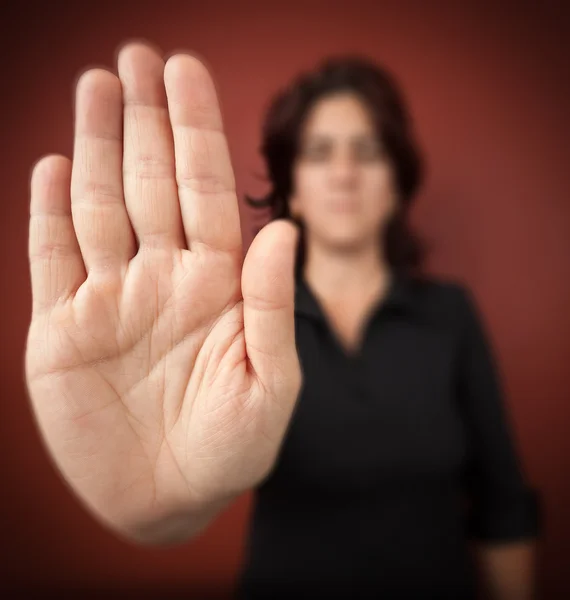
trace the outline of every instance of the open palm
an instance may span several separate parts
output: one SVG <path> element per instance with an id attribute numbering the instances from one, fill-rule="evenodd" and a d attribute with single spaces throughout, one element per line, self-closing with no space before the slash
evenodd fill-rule
<path id="1" fill-rule="evenodd" d="M 53 154 L 35 164 L 31 184 L 29 251 L 33 304 L 26 354 L 26 379 L 33 410 L 49 454 L 72 489 L 101 521 L 126 534 L 175 514 L 193 514 L 224 503 L 259 482 L 271 470 L 294 408 L 302 380 L 295 344 L 293 309 L 293 263 L 297 229 L 287 221 L 274 221 L 258 233 L 244 260 L 238 206 L 231 163 L 213 82 L 203 64 L 191 55 L 179 54 L 165 62 L 153 48 L 139 43 L 124 46 L 118 57 L 118 76 L 98 68 L 85 72 L 77 83 L 73 161 Z"/>

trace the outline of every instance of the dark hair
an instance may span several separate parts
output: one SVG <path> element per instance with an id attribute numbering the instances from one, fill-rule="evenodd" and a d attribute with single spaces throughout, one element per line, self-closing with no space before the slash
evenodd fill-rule
<path id="1" fill-rule="evenodd" d="M 347 56 L 325 59 L 314 71 L 300 74 L 290 85 L 283 89 L 272 99 L 263 124 L 261 152 L 265 160 L 272 188 L 264 198 L 255 199 L 246 195 L 246 201 L 249 206 L 259 209 L 269 207 L 271 212 L 270 220 L 281 218 L 292 219 L 300 228 L 299 244 L 297 254 L 296 271 L 302 267 L 304 259 L 304 224 L 291 215 L 288 202 L 293 186 L 292 169 L 299 147 L 299 138 L 306 116 L 316 101 L 331 94 L 347 91 L 355 93 L 363 100 L 370 110 L 380 138 L 394 169 L 398 193 L 398 209 L 388 224 L 382 239 L 384 255 L 390 266 L 408 271 L 421 267 L 425 251 L 424 245 L 411 230 L 407 218 L 410 205 L 423 179 L 424 165 L 411 131 L 411 121 L 401 92 L 392 74 L 387 70 L 361 57 Z"/>

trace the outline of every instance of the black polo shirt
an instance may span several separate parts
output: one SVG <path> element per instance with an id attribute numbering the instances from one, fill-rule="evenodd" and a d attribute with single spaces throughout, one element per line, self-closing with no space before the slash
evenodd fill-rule
<path id="1" fill-rule="evenodd" d="M 475 596 L 475 579 L 469 552 L 469 537 L 494 542 L 516 540 L 537 534 L 537 512 L 533 494 L 526 484 L 517 455 L 501 391 L 497 366 L 479 313 L 470 291 L 455 281 L 432 278 L 418 279 L 397 272 L 385 298 L 370 313 L 359 353 L 348 353 L 337 339 L 320 304 L 300 270 L 296 276 L 296 341 L 304 382 L 274 470 L 256 489 L 244 564 L 237 592 L 241 598 L 368 598 L 467 599 Z"/>

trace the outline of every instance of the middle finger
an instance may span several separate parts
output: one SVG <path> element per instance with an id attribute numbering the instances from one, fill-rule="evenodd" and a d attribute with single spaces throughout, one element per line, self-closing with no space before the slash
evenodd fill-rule
<path id="1" fill-rule="evenodd" d="M 164 61 L 152 48 L 140 43 L 132 43 L 122 48 L 118 58 L 119 77 L 123 86 L 124 116 L 124 141 L 123 172 L 125 201 L 131 222 L 141 246 L 186 248 L 178 197 L 175 170 L 174 148 L 163 77 Z"/>

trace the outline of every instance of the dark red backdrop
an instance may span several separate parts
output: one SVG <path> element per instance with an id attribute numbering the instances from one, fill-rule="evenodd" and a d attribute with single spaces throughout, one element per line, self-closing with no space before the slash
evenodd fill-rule
<path id="1" fill-rule="evenodd" d="M 73 80 L 87 66 L 113 66 L 115 49 L 125 38 L 146 37 L 167 51 L 192 48 L 208 61 L 219 88 L 240 193 L 263 191 L 258 151 L 261 114 L 271 94 L 292 76 L 329 53 L 361 52 L 386 63 L 398 74 L 416 119 L 418 133 L 431 167 L 413 217 L 434 247 L 430 270 L 464 279 L 473 289 L 486 316 L 502 365 L 516 434 L 531 481 L 543 494 L 545 523 L 540 555 L 540 583 L 544 598 L 570 598 L 570 583 L 565 571 L 570 565 L 570 460 L 570 186 L 568 174 L 570 84 L 568 73 L 570 21 L 562 3 L 490 2 L 434 2 L 368 3 L 351 0 L 346 2 L 122 2 L 119 9 L 110 3 L 45 3 L 44 8 L 20 8 L 20 14 L 3 17 L 2 160 L 1 244 L 2 286 L 2 391 L 0 427 L 2 584 L 43 587 L 194 589 L 203 584 L 217 590 L 231 588 L 241 560 L 252 496 L 245 494 L 196 542 L 168 550 L 139 549 L 117 540 L 92 521 L 62 484 L 41 445 L 29 409 L 23 385 L 23 352 L 31 305 L 27 259 L 28 179 L 32 163 L 45 152 L 72 153 Z M 254 219 L 242 205 L 244 244 L 249 246 Z"/>

